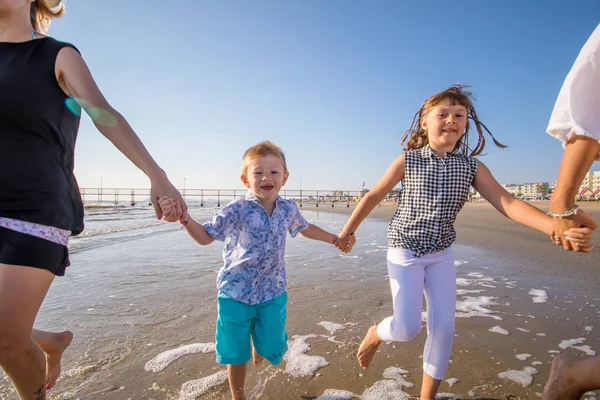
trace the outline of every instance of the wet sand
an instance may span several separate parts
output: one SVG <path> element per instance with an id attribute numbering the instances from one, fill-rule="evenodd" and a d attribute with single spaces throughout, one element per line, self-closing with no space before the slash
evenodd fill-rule
<path id="1" fill-rule="evenodd" d="M 577 339 L 579 343 L 598 350 L 600 343 L 599 331 L 600 307 L 600 247 L 588 254 L 567 252 L 551 243 L 547 236 L 513 222 L 499 213 L 488 203 L 467 203 L 456 220 L 457 245 L 469 246 L 473 254 L 471 261 L 458 267 L 458 276 L 482 274 L 493 281 L 477 278 L 465 287 L 459 284 L 458 289 L 485 289 L 483 295 L 495 297 L 495 309 L 502 320 L 481 317 L 471 318 L 458 318 L 452 362 L 445 378 L 460 379 L 452 388 L 444 381 L 439 391 L 465 395 L 470 391 L 474 398 L 512 399 L 535 399 L 541 393 L 550 369 L 551 358 L 559 352 L 567 351 L 574 356 L 584 357 L 593 352 L 588 349 L 560 348 L 570 346 L 562 340 Z M 381 378 L 382 371 L 391 360 L 410 372 L 408 380 L 419 386 L 421 354 L 425 338 L 425 328 L 412 343 L 395 343 L 390 346 L 383 345 L 369 370 L 364 376 L 365 380 Z M 375 323 L 391 313 L 391 296 L 385 292 L 385 285 L 376 285 L 355 295 L 361 306 L 361 310 L 348 319 L 357 318 L 360 313 Z M 509 370 L 522 370 L 536 361 L 543 363 L 534 367 L 537 371 L 531 385 L 525 387 L 517 383 L 499 378 L 497 374 Z M 356 349 L 368 326 L 364 321 L 355 330 L 354 344 L 343 357 L 344 361 L 353 362 Z M 385 203 L 373 211 L 369 217 L 389 221 L 395 209 L 394 205 Z M 354 209 L 342 207 L 308 207 L 302 209 L 348 214 Z M 549 298 L 546 303 L 533 303 L 531 289 L 545 290 Z M 598 214 L 600 203 L 581 203 L 582 208 L 593 214 Z M 496 325 L 507 331 L 508 335 L 488 331 Z M 548 203 L 534 203 L 537 208 L 547 211 Z M 372 295 L 370 300 L 358 300 L 365 291 Z M 521 354 L 531 355 L 525 362 L 516 357 Z M 415 389 L 405 389 L 412 395 L 419 394 Z M 362 241 L 359 228 L 357 235 L 358 245 Z M 593 243 L 600 244 L 600 239 L 596 236 Z"/>
<path id="2" fill-rule="evenodd" d="M 576 253 L 557 250 L 553 252 L 554 247 L 548 247 L 549 239 L 544 234 L 519 224 L 505 217 L 496 210 L 487 202 L 474 202 L 466 204 L 459 214 L 455 226 L 457 233 L 457 239 L 456 244 L 475 246 L 493 251 L 495 256 L 513 256 L 521 260 L 521 264 L 529 263 L 523 272 L 538 274 L 563 275 L 583 286 L 588 285 L 595 288 L 600 288 L 600 248 L 594 249 L 590 254 Z M 383 203 L 375 208 L 369 217 L 389 222 L 397 206 L 391 203 Z M 317 208 L 312 205 L 305 204 L 302 209 L 309 211 L 329 212 L 350 214 L 354 208 L 340 207 L 333 208 L 329 205 L 321 205 Z M 580 206 L 600 222 L 600 202 L 581 202 Z M 548 202 L 531 202 L 534 206 L 546 212 L 549 208 Z M 600 247 L 600 233 L 594 236 L 594 244 Z M 360 231 L 356 234 L 360 241 Z"/>
<path id="3" fill-rule="evenodd" d="M 550 240 L 546 235 L 511 221 L 499 213 L 487 203 L 469 205 L 459 216 L 457 220 L 458 243 L 473 245 L 492 250 L 501 256 L 507 254 L 522 261 L 522 273 L 532 277 L 545 276 L 555 277 L 560 284 L 556 289 L 567 285 L 564 281 L 570 282 L 570 289 L 589 290 L 593 293 L 600 294 L 600 235 L 596 232 L 593 242 L 596 247 L 591 253 L 585 254 L 564 251 L 562 247 L 550 244 Z M 596 221 L 600 221 L 600 203 L 581 203 L 581 207 L 595 216 Z M 549 208 L 548 203 L 533 204 L 546 212 Z"/>
<path id="4" fill-rule="evenodd" d="M 40 314 L 45 318 L 40 328 L 74 330 L 75 339 L 64 360 L 64 376 L 50 393 L 49 399 L 229 399 L 227 383 L 222 380 L 224 367 L 216 364 L 213 351 L 216 305 L 215 274 L 221 265 L 219 243 L 203 248 L 195 245 L 176 226 L 173 231 L 146 237 L 139 242 L 117 243 L 72 255 L 74 268 L 53 290 Z M 600 348 L 599 248 L 588 254 L 568 253 L 554 246 L 546 236 L 513 223 L 484 203 L 468 203 L 457 220 L 458 243 L 454 246 L 458 280 L 457 327 L 451 364 L 440 389 L 441 398 L 474 399 L 536 399 L 546 381 L 553 355 L 565 351 L 580 357 Z M 291 358 L 277 366 L 249 366 L 246 386 L 250 399 L 290 400 L 317 399 L 329 390 L 347 391 L 323 399 L 338 400 L 357 398 L 364 400 L 402 399 L 418 395 L 422 373 L 422 351 L 426 336 L 425 327 L 411 343 L 383 344 L 367 372 L 359 368 L 355 353 L 368 327 L 393 313 L 385 259 L 386 222 L 394 211 L 392 206 L 379 206 L 357 232 L 358 244 L 350 255 L 339 254 L 326 245 L 302 239 L 289 240 L 286 260 L 288 271 L 288 327 Z M 303 206 L 311 222 L 338 232 L 345 222 L 348 208 L 314 207 Z M 181 356 L 159 370 L 153 370 L 154 360 L 172 349 Z M 0 379 L 0 398 L 16 399 L 5 380 Z M 203 383 L 193 381 L 212 376 L 213 384 L 204 382 L 205 394 L 194 396 Z M 134 243 L 155 250 L 129 254 Z M 64 307 L 62 292 L 69 294 L 67 311 Z M 182 346 L 198 344 L 193 351 Z M 515 375 L 517 381 L 504 378 Z"/>

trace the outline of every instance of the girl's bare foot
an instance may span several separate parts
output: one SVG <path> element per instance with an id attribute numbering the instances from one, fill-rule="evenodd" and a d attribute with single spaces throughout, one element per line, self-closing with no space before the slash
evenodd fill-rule
<path id="1" fill-rule="evenodd" d="M 73 338 L 72 332 L 68 331 L 64 331 L 59 333 L 53 333 L 53 342 L 44 343 L 44 347 L 40 346 L 46 355 L 46 386 L 47 390 L 51 389 L 55 384 L 61 373 L 61 362 L 62 354 L 70 344 Z"/>
<path id="2" fill-rule="evenodd" d="M 360 365 L 363 369 L 367 369 L 369 366 L 379 346 L 382 342 L 377 333 L 377 326 L 375 325 L 370 327 L 367 333 L 360 346 L 357 354 L 357 358 Z"/>
<path id="3" fill-rule="evenodd" d="M 264 357 L 263 357 L 259 354 L 258 353 L 254 347 L 252 347 L 252 355 L 254 367 L 259 365 L 264 361 Z"/>
<path id="4" fill-rule="evenodd" d="M 579 400 L 585 391 L 581 391 L 581 388 L 578 388 L 576 382 L 572 376 L 572 367 L 577 361 L 569 359 L 566 355 L 560 354 L 554 358 L 548 380 L 543 393 L 542 400 Z"/>

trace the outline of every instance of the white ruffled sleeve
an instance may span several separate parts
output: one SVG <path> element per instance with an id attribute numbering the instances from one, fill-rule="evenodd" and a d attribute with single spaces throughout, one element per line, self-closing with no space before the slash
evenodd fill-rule
<path id="1" fill-rule="evenodd" d="M 590 137 L 600 141 L 600 25 L 589 39 L 566 78 L 558 97 L 547 129 L 549 134 L 562 141 L 564 147 L 573 134 Z M 596 159 L 600 161 L 600 152 Z"/>

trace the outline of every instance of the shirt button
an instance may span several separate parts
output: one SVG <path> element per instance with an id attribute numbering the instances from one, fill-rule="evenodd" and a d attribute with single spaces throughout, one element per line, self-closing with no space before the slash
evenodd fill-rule
<path id="1" fill-rule="evenodd" d="M 268 251 L 267 249 L 267 253 L 271 253 L 271 252 L 270 248 Z"/>

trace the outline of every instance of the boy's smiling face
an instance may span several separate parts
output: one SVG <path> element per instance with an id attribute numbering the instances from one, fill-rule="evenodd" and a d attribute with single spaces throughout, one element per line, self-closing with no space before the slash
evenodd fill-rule
<path id="1" fill-rule="evenodd" d="M 268 155 L 253 158 L 247 161 L 247 167 L 246 174 L 240 177 L 245 186 L 251 190 L 265 206 L 265 202 L 271 204 L 275 202 L 281 189 L 285 184 L 288 178 L 289 174 L 285 169 L 281 159 L 272 155 Z"/>

